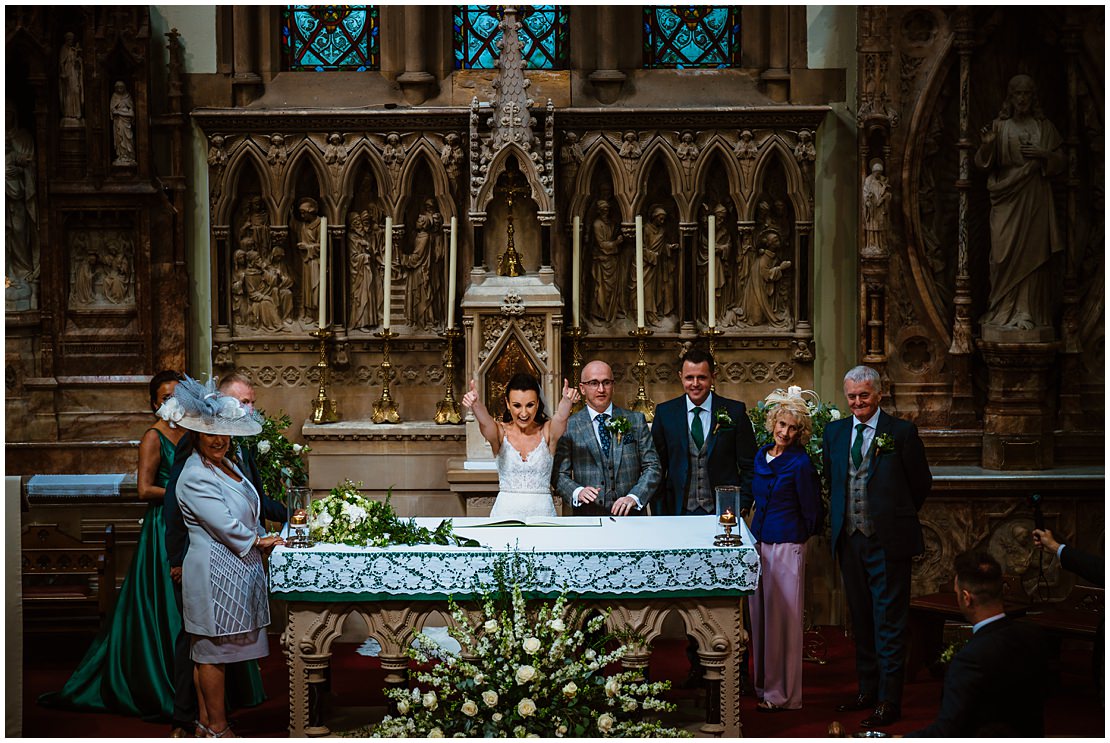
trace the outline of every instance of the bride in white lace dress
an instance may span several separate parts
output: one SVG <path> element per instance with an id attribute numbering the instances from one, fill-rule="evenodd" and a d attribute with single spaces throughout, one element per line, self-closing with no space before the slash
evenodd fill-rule
<path id="1" fill-rule="evenodd" d="M 557 441 L 565 431 L 572 406 L 579 399 L 579 391 L 570 388 L 565 378 L 559 406 L 553 419 L 544 412 L 537 380 L 529 374 L 516 374 L 506 386 L 506 411 L 501 421 L 495 421 L 479 398 L 474 380 L 461 403 L 473 412 L 484 437 L 490 444 L 498 464 L 500 490 L 490 515 L 495 518 L 518 518 L 556 515 L 551 494 L 551 474 Z"/>

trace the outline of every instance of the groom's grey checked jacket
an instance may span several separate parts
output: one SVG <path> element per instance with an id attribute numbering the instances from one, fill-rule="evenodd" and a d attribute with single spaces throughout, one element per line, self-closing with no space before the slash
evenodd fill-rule
<path id="1" fill-rule="evenodd" d="M 604 457 L 587 407 L 570 417 L 566 431 L 557 444 L 553 474 L 553 484 L 557 492 L 569 506 L 573 504 L 573 493 L 579 487 L 594 486 L 601 490 L 597 505 L 608 511 L 615 500 L 629 494 L 634 494 L 645 507 L 658 489 L 663 472 L 644 415 L 614 406 L 612 410 L 612 419 L 627 418 L 632 429 L 619 438 L 613 433 L 609 458 Z"/>

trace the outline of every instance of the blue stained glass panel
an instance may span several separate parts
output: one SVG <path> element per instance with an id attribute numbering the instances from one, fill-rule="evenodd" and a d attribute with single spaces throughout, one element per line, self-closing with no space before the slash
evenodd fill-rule
<path id="1" fill-rule="evenodd" d="M 531 6 L 518 6 L 521 27 L 518 32 L 522 48 L 522 56 L 528 69 L 566 69 L 568 57 L 567 10 L 561 5 L 535 5 Z M 494 69 L 499 55 L 499 50 L 496 45 L 503 34 L 499 26 L 502 6 L 455 6 L 453 26 L 455 69 Z"/>
<path id="2" fill-rule="evenodd" d="M 282 39 L 284 69 L 294 71 L 363 71 L 380 69 L 378 5 L 350 5 L 346 6 L 285 6 L 283 10 Z"/>
<path id="3" fill-rule="evenodd" d="M 645 6 L 643 12 L 644 66 L 648 68 L 724 68 L 740 66 L 740 8 L 735 6 Z"/>

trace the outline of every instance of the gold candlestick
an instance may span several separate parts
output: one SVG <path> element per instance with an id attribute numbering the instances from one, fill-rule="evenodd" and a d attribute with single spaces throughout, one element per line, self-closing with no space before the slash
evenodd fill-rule
<path id="1" fill-rule="evenodd" d="M 329 398 L 327 390 L 328 369 L 329 369 L 327 354 L 327 341 L 333 334 L 325 329 L 317 329 L 309 334 L 319 339 L 319 359 L 316 365 L 319 370 L 319 386 L 317 395 L 313 402 L 312 420 L 314 424 L 334 423 L 339 421 L 336 402 Z"/>
<path id="2" fill-rule="evenodd" d="M 373 334 L 383 339 L 383 359 L 381 366 L 383 385 L 382 394 L 378 402 L 373 405 L 371 420 L 375 423 L 399 423 L 400 419 L 397 406 L 390 394 L 389 384 L 395 376 L 390 360 L 389 351 L 389 344 L 391 339 L 398 337 L 398 334 L 386 329 Z"/>
<path id="3" fill-rule="evenodd" d="M 715 326 L 709 326 L 698 332 L 699 337 L 707 337 L 709 354 L 716 360 L 716 348 L 715 337 L 724 335 L 724 331 L 720 330 Z M 715 384 L 711 386 L 711 391 L 716 392 Z"/>
<path id="4" fill-rule="evenodd" d="M 444 356 L 444 365 L 446 381 L 445 397 L 437 403 L 437 408 L 434 420 L 436 424 L 457 424 L 462 421 L 462 417 L 459 403 L 454 399 L 453 380 L 453 348 L 456 339 L 462 336 L 462 331 L 454 328 L 448 328 L 440 334 L 446 338 L 446 348 Z"/>
<path id="5" fill-rule="evenodd" d="M 577 389 L 581 381 L 580 372 L 583 365 L 583 360 L 580 347 L 580 339 L 588 334 L 585 328 L 581 326 L 570 327 L 564 328 L 563 333 L 572 339 L 572 375 L 571 384 L 573 388 Z M 577 412 L 583 408 L 585 404 L 584 398 L 580 397 L 578 401 L 572 405 L 572 411 Z"/>
<path id="6" fill-rule="evenodd" d="M 638 342 L 638 360 L 633 373 L 638 381 L 638 390 L 637 395 L 630 405 L 632 411 L 642 413 L 649 424 L 653 421 L 656 403 L 647 396 L 645 387 L 647 370 L 647 366 L 645 358 L 645 339 L 653 334 L 653 330 L 641 326 L 634 331 L 630 331 L 629 335 L 636 337 Z"/>

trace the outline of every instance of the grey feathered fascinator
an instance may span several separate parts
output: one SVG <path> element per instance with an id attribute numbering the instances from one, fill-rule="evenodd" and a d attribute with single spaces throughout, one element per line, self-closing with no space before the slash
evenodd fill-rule
<path id="1" fill-rule="evenodd" d="M 203 384 L 187 376 L 176 385 L 173 395 L 157 410 L 157 415 L 173 425 L 180 426 L 189 430 L 212 435 L 247 436 L 259 433 L 262 428 L 261 419 L 258 413 L 243 406 L 238 399 L 218 392 L 214 378 Z"/>

